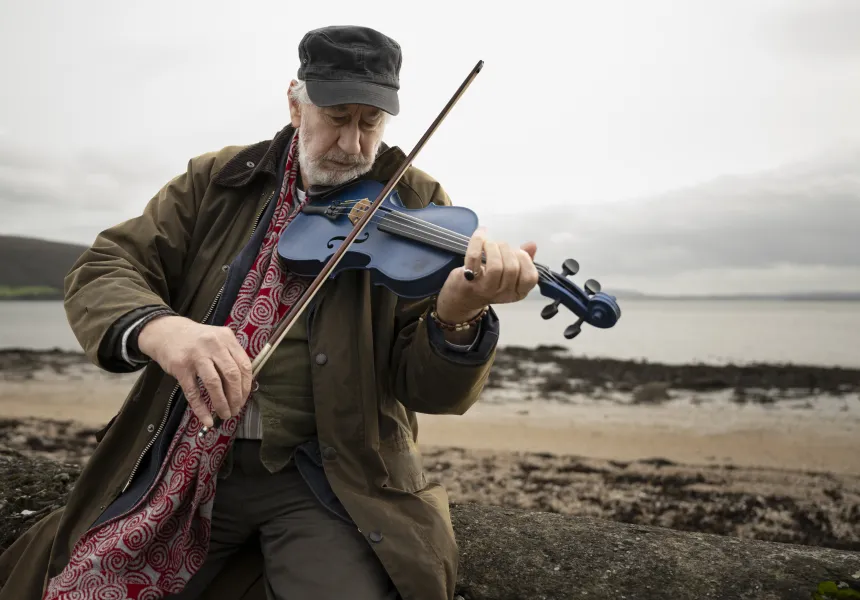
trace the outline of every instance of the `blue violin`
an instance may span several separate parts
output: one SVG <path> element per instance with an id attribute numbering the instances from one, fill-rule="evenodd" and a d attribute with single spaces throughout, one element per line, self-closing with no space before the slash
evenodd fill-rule
<path id="1" fill-rule="evenodd" d="M 469 239 L 478 226 L 478 216 L 466 207 L 429 205 L 420 209 L 410 209 L 404 206 L 396 190 L 385 195 L 376 212 L 329 274 L 331 279 L 344 270 L 361 269 L 370 271 L 372 281 L 389 289 L 398 296 L 408 298 L 423 298 L 439 293 L 451 270 L 463 266 Z M 370 199 L 377 197 L 386 186 L 377 181 L 365 180 L 350 183 L 320 194 L 309 189 L 309 200 L 296 215 L 278 244 L 278 253 L 288 270 L 303 276 L 317 276 L 372 206 Z M 598 281 L 588 280 L 582 290 L 568 278 L 580 269 L 576 260 L 570 259 L 563 262 L 561 275 L 536 262 L 540 293 L 554 301 L 542 310 L 541 315 L 546 319 L 556 316 L 560 303 L 580 319 L 565 329 L 564 336 L 570 340 L 579 333 L 583 322 L 598 328 L 611 328 L 620 318 L 621 311 L 614 297 L 601 292 Z"/>
<path id="2" fill-rule="evenodd" d="M 450 271 L 463 264 L 468 240 L 477 227 L 478 219 L 474 212 L 464 207 L 430 205 L 421 209 L 407 209 L 394 189 L 420 150 L 483 67 L 480 60 L 392 177 L 384 183 L 366 180 L 353 181 L 333 188 L 312 188 L 307 191 L 309 199 L 287 228 L 278 245 L 278 254 L 291 271 L 314 279 L 301 297 L 277 326 L 266 345 L 255 358 L 252 364 L 255 376 L 325 281 L 348 269 L 366 269 L 371 273 L 374 283 L 385 286 L 399 296 L 413 298 L 427 297 L 438 293 Z M 600 285 L 594 280 L 587 281 L 583 290 L 567 279 L 579 269 L 575 260 L 567 259 L 560 274 L 538 264 L 540 292 L 553 301 L 540 312 L 544 320 L 553 317 L 561 304 L 578 316 L 577 321 L 565 329 L 564 335 L 569 339 L 579 334 L 582 323 L 605 329 L 613 326 L 622 314 L 615 298 L 600 291 Z"/>

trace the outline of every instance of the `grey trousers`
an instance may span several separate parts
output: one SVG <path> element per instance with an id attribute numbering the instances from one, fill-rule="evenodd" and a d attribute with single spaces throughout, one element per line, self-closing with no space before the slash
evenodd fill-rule
<path id="1" fill-rule="evenodd" d="M 292 462 L 277 474 L 270 474 L 259 460 L 259 442 L 237 439 L 233 446 L 233 466 L 229 476 L 218 481 L 214 503 L 209 554 L 203 566 L 180 593 L 166 597 L 176 600 L 196 600 L 233 554 L 252 537 L 259 539 L 264 560 L 264 572 L 268 600 L 300 600 L 311 598 L 318 600 L 395 600 L 399 597 L 387 574 L 367 541 L 356 528 L 329 511 L 318 501 Z"/>

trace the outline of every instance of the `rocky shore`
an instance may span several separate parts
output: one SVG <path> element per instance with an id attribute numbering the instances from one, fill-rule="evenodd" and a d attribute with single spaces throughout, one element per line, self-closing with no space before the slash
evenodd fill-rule
<path id="1" fill-rule="evenodd" d="M 724 467 L 705 467 L 676 464 L 660 458 L 625 462 L 543 453 L 522 453 L 429 447 L 423 450 L 424 464 L 429 479 L 444 483 L 453 503 L 485 505 L 599 518 L 620 522 L 745 538 L 860 551 L 860 476 Z M 56 508 L 58 494 L 65 493 L 70 471 L 75 473 L 95 447 L 95 429 L 66 422 L 34 419 L 0 420 L 0 466 L 4 483 L 0 497 L 0 548 L 9 543 L 21 525 Z M 41 461 L 38 474 L 25 466 L 24 458 Z"/>
<path id="2" fill-rule="evenodd" d="M 645 600 L 720 598 L 743 598 L 767 600 L 829 600 L 856 598 L 860 591 L 860 553 L 819 547 L 772 543 L 721 535 L 683 532 L 663 527 L 622 523 L 599 518 L 454 502 L 450 509 L 460 557 L 456 590 L 456 600 L 507 600 L 563 598 L 634 598 Z M 0 490 L 0 550 L 27 529 L 33 522 L 61 505 L 80 472 L 77 466 L 0 451 L 0 472 L 16 486 L 13 493 L 31 498 L 25 503 L 8 502 L 9 493 Z M 260 581 L 255 589 L 259 597 L 265 596 Z M 218 588 L 223 582 L 217 577 L 212 586 Z"/>
<path id="3" fill-rule="evenodd" d="M 637 361 L 585 358 L 570 355 L 563 346 L 539 346 L 535 348 L 508 346 L 499 349 L 488 383 L 488 391 L 509 390 L 516 393 L 525 392 L 516 396 L 517 400 L 550 399 L 564 401 L 579 396 L 642 403 L 658 403 L 671 399 L 671 392 L 702 394 L 718 391 L 730 391 L 735 402 L 767 404 L 804 397 L 825 395 L 840 397 L 860 395 L 860 369 L 786 364 L 720 365 L 697 364 L 675 365 Z M 0 350 L 0 380 L 25 381 L 54 376 L 60 376 L 78 379 L 97 377 L 119 379 L 137 376 L 105 374 L 92 365 L 82 353 L 53 350 L 33 350 L 9 348 Z M 506 398 L 504 394 L 486 394 L 492 400 Z"/>
<path id="4" fill-rule="evenodd" d="M 577 358 L 554 346 L 533 349 L 502 347 L 481 404 L 468 417 L 449 420 L 423 415 L 421 441 L 428 477 L 445 483 L 453 502 L 539 511 L 742 538 L 860 551 L 860 475 L 853 448 L 860 439 L 860 370 L 783 365 L 724 366 L 678 365 Z M 0 455 L 4 471 L 0 495 L 0 548 L 9 543 L 16 531 L 52 508 L 66 488 L 69 470 L 84 464 L 95 446 L 95 432 L 116 412 L 136 374 L 113 375 L 97 370 L 81 353 L 0 350 Z M 816 457 L 815 468 L 797 467 L 804 456 Z M 29 460 L 45 461 L 37 474 L 25 466 Z M 571 449 L 565 446 L 567 437 L 587 441 Z M 560 451 L 514 451 L 542 446 Z M 709 425 L 722 419 L 718 429 Z"/>
<path id="5" fill-rule="evenodd" d="M 771 404 L 787 400 L 825 395 L 840 397 L 860 394 L 860 369 L 784 364 L 722 365 L 695 364 L 674 365 L 636 361 L 572 357 L 562 346 L 540 346 L 536 348 L 510 346 L 500 349 L 488 382 L 489 389 L 516 389 L 524 392 L 522 400 L 549 398 L 562 401 L 577 396 L 641 404 L 660 403 L 671 399 L 674 392 L 703 397 L 712 392 L 729 391 L 734 402 L 743 403 Z"/>

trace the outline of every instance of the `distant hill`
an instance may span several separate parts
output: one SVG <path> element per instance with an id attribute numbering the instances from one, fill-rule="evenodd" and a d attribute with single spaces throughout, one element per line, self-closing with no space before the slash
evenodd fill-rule
<path id="1" fill-rule="evenodd" d="M 0 300 L 9 299 L 55 299 L 62 298 L 64 277 L 81 254 L 86 250 L 85 246 L 26 237 L 0 235 Z"/>

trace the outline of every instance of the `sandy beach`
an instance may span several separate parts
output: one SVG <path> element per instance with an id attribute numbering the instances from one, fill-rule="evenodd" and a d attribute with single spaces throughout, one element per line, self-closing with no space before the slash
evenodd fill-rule
<path id="1" fill-rule="evenodd" d="M 501 349 L 489 385 L 479 403 L 463 416 L 419 415 L 419 440 L 429 478 L 444 482 L 454 503 L 475 502 L 600 517 L 684 529 L 860 550 L 860 370 L 763 365 L 744 367 L 670 366 L 621 361 L 573 359 L 553 348 L 534 349 Z M 83 464 L 95 444 L 94 433 L 116 413 L 136 376 L 101 373 L 79 353 L 0 350 L 0 451 Z"/>
<path id="2" fill-rule="evenodd" d="M 747 375 L 750 386 L 740 389 L 737 382 L 745 373 L 739 368 L 713 367 L 705 375 L 684 373 L 692 368 L 675 367 L 670 378 L 657 367 L 621 361 L 572 361 L 552 350 L 530 351 L 501 350 L 490 384 L 479 402 L 463 416 L 419 415 L 419 444 L 423 447 L 455 447 L 473 450 L 542 452 L 614 460 L 661 458 L 690 465 L 731 465 L 860 475 L 860 372 L 841 369 L 774 367 L 750 367 L 758 376 Z M 0 352 L 0 414 L 7 419 L 36 418 L 74 421 L 88 427 L 100 428 L 117 412 L 137 375 L 114 375 L 101 372 L 78 353 Z M 621 375 L 612 373 L 620 368 L 616 363 L 625 365 Z"/>

